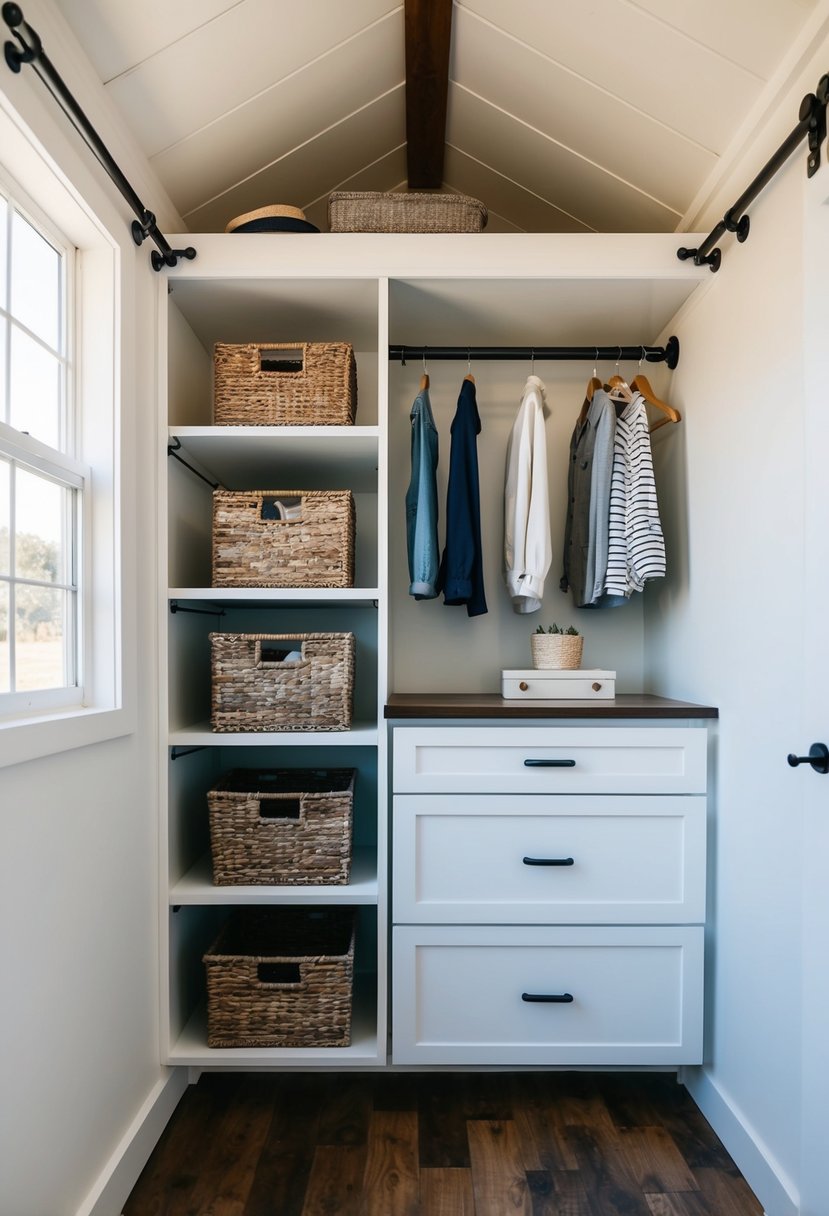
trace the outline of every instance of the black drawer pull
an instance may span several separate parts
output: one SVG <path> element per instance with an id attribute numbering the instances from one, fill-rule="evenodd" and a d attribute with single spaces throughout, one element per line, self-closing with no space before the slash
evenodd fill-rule
<path id="1" fill-rule="evenodd" d="M 530 866 L 574 866 L 574 858 L 570 857 L 562 858 L 539 858 L 523 856 L 523 864 Z"/>
<path id="2" fill-rule="evenodd" d="M 522 992 L 522 1001 L 530 1003 L 571 1003 L 575 1000 L 571 993 L 551 994 L 541 994 Z"/>
<path id="3" fill-rule="evenodd" d="M 576 763 L 575 759 L 542 759 L 528 758 L 523 761 L 525 767 L 553 767 L 551 768 L 575 767 Z"/>

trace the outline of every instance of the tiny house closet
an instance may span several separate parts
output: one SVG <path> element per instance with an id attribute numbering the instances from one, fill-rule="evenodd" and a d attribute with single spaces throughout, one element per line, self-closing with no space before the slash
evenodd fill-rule
<path id="1" fill-rule="evenodd" d="M 579 610 L 560 589 L 570 440 L 593 364 L 603 383 L 646 376 L 653 401 L 669 402 L 671 373 L 666 363 L 643 363 L 641 351 L 682 335 L 676 315 L 701 281 L 703 272 L 677 262 L 670 237 L 595 237 L 574 246 L 561 236 L 528 239 L 518 263 L 509 240 L 489 239 L 485 268 L 473 243 L 413 243 L 409 237 L 338 236 L 336 268 L 317 262 L 309 275 L 304 241 L 204 236 L 196 263 L 186 264 L 159 297 L 163 344 L 167 351 L 167 382 L 159 439 L 174 450 L 161 469 L 167 489 L 160 543 L 168 698 L 165 740 L 169 772 L 163 817 L 165 899 L 162 972 L 168 1062 L 209 1067 L 234 1061 L 279 1066 L 386 1064 L 390 986 L 389 783 L 390 748 L 383 708 L 394 694 L 492 694 L 500 691 L 501 670 L 529 665 L 529 635 L 538 621 L 566 620 L 585 635 L 585 666 L 616 670 L 618 694 L 642 692 L 645 642 L 642 595 L 607 613 Z M 309 901 L 355 907 L 357 916 L 353 1036 L 346 1048 L 210 1050 L 204 1039 L 203 954 L 232 906 Z M 238 766 L 345 763 L 357 769 L 353 880 L 343 888 L 216 888 L 210 881 L 204 793 L 220 772 Z M 310 735 L 215 735 L 207 725 L 210 690 L 208 639 L 211 630 L 295 633 L 307 628 L 352 631 L 356 639 L 355 719 L 349 731 Z M 233 489 L 349 489 L 354 495 L 357 523 L 354 587 L 318 591 L 211 588 L 210 581 L 211 484 Z M 427 367 L 432 408 L 439 435 L 438 504 L 442 539 L 452 419 L 463 377 L 472 373 L 481 422 L 477 445 L 486 614 L 474 617 L 440 600 L 416 601 L 409 595 L 404 494 L 410 475 L 411 404 Z M 357 361 L 357 408 L 354 427 L 214 427 L 211 408 L 214 342 L 351 342 Z M 540 613 L 516 615 L 502 580 L 505 450 L 525 381 L 532 372 L 545 382 L 552 560 Z M 547 347 L 592 347 L 605 357 L 594 361 L 543 359 Z M 670 446 L 681 426 L 656 429 L 652 445 L 659 483 L 660 448 Z M 519 348 L 520 358 L 475 360 L 475 348 Z M 429 347 L 458 347 L 467 353 L 458 362 L 429 357 Z M 425 348 L 416 358 L 397 358 L 396 346 Z M 671 416 L 652 403 L 652 424 Z M 410 272 L 415 249 L 418 274 Z"/>

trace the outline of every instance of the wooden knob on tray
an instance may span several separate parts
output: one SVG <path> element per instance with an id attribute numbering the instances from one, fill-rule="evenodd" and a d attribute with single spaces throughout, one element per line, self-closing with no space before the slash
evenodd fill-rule
<path id="1" fill-rule="evenodd" d="M 519 682 L 519 687 L 521 691 L 527 691 L 529 687 L 528 683 L 524 681 Z"/>
<path id="2" fill-rule="evenodd" d="M 602 686 L 601 682 L 592 682 L 592 689 L 597 692 L 601 690 Z"/>

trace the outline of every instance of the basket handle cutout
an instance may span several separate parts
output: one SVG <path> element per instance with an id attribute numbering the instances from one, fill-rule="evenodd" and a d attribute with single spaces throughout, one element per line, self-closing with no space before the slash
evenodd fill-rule
<path id="1" fill-rule="evenodd" d="M 280 498 L 273 496 L 263 496 L 261 502 L 260 518 L 265 521 L 301 522 L 303 517 L 302 497 L 298 496 L 284 496 Z"/>
<path id="2" fill-rule="evenodd" d="M 257 967 L 257 978 L 260 983 L 285 987 L 299 985 L 301 981 L 300 965 L 296 963 L 259 963 Z"/>
<path id="3" fill-rule="evenodd" d="M 281 349 L 259 348 L 260 371 L 264 373 L 297 374 L 304 372 L 304 348 L 299 347 Z"/>
<path id="4" fill-rule="evenodd" d="M 295 649 L 281 648 L 270 646 L 257 642 L 256 666 L 275 666 L 295 667 L 301 664 L 306 664 L 310 661 L 304 658 L 288 660 L 287 655 L 298 653 Z"/>
<path id="5" fill-rule="evenodd" d="M 259 814 L 261 819 L 276 820 L 289 819 L 298 821 L 301 817 L 301 804 L 300 799 L 282 798 L 268 798 L 259 800 Z"/>

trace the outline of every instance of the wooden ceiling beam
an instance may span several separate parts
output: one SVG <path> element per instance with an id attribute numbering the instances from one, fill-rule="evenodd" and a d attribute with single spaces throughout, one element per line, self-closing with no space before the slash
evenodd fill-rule
<path id="1" fill-rule="evenodd" d="M 443 183 L 443 174 L 452 14 L 452 0 L 405 0 L 406 104 L 407 172 L 409 189 L 438 189 Z"/>

